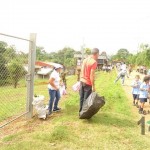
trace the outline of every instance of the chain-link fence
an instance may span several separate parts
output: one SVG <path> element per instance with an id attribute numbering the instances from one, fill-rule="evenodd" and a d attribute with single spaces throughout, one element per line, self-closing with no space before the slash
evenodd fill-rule
<path id="1" fill-rule="evenodd" d="M 14 38 L 18 40 L 18 42 L 25 40 L 23 42 L 27 41 L 27 45 L 29 46 L 29 50 L 22 50 L 23 48 L 18 50 L 15 46 L 16 45 L 10 45 L 5 41 L 0 41 L 0 128 L 4 127 L 7 124 L 11 122 L 17 118 L 26 114 L 27 114 L 27 117 L 32 117 L 32 108 L 33 88 L 34 69 L 35 59 L 35 43 L 36 35 L 34 34 L 30 34 L 30 40 L 25 39 L 0 33 L 0 36 L 4 36 L 8 38 Z"/>

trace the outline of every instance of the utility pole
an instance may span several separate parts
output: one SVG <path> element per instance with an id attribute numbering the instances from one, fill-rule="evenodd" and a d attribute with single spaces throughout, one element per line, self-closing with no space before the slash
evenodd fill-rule
<path id="1" fill-rule="evenodd" d="M 81 47 L 82 58 L 81 60 L 83 63 L 84 57 L 84 45 L 85 47 L 84 41 L 84 37 L 83 39 L 83 43 Z"/>

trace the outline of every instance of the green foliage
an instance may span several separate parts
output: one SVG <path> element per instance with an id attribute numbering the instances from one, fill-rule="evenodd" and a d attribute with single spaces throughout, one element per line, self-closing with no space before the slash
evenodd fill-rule
<path id="1" fill-rule="evenodd" d="M 91 53 L 91 49 L 89 48 L 85 48 L 85 49 L 84 53 L 90 55 Z"/>
<path id="2" fill-rule="evenodd" d="M 11 81 L 14 86 L 15 89 L 17 86 L 17 84 L 19 81 L 23 76 L 24 74 L 25 76 L 25 71 L 23 67 L 23 64 L 21 63 L 22 62 L 17 59 L 14 60 L 13 60 L 8 64 L 8 68 L 9 74 Z"/>
<path id="3" fill-rule="evenodd" d="M 53 52 L 49 53 L 45 52 L 44 48 L 42 47 L 37 47 L 36 52 L 37 60 L 46 61 L 58 63 L 62 64 L 67 67 L 71 67 L 75 65 L 74 55 L 75 51 L 74 49 L 68 47 L 62 48 L 64 49 L 57 51 L 59 52 Z"/>
<path id="4" fill-rule="evenodd" d="M 122 49 L 124 48 L 120 49 L 119 49 L 116 55 L 112 56 L 112 60 L 115 60 L 126 61 L 126 60 L 129 55 L 129 51 L 126 49 Z"/>
<path id="5" fill-rule="evenodd" d="M 74 56 L 75 50 L 71 48 L 67 47 L 63 48 L 63 49 L 58 51 L 57 53 L 53 52 L 49 54 L 50 56 L 50 61 L 57 63 L 63 64 L 63 65 L 67 67 L 71 67 L 75 65 L 75 61 Z"/>
<path id="6" fill-rule="evenodd" d="M 111 59 L 114 60 L 126 61 L 126 63 L 136 65 L 143 65 L 149 67 L 150 67 L 150 46 L 147 44 L 141 44 L 140 47 L 140 52 L 138 52 L 138 53 L 134 55 L 129 53 L 128 50 L 124 49 L 120 49 L 117 53 L 117 54 L 112 56 Z"/>
<path id="7" fill-rule="evenodd" d="M 44 47 L 36 47 L 36 59 L 38 60 L 45 61 L 43 60 L 48 60 L 48 56 L 49 57 L 45 50 L 44 51 Z"/>
<path id="8" fill-rule="evenodd" d="M 0 86 L 6 84 L 6 80 L 8 75 L 8 71 L 6 66 L 7 64 L 6 60 L 4 56 L 4 54 L 6 51 L 7 47 L 7 43 L 0 41 Z"/>

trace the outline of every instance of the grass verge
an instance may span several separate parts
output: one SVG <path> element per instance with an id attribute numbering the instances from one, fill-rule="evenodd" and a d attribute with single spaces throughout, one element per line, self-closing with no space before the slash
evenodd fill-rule
<path id="1" fill-rule="evenodd" d="M 20 148 L 23 150 L 46 150 L 50 149 L 63 150 L 69 149 L 70 150 L 74 150 L 78 149 L 85 150 L 137 150 L 145 149 L 143 150 L 149 150 L 150 144 L 149 139 L 150 135 L 141 136 L 139 127 L 136 123 L 136 115 L 133 114 L 127 98 L 120 84 L 115 85 L 114 82 L 115 76 L 116 78 L 115 72 L 110 73 L 103 73 L 97 73 L 96 87 L 97 91 L 100 95 L 104 95 L 106 100 L 106 105 L 94 116 L 88 120 L 78 120 L 79 95 L 71 90 L 71 86 L 75 83 L 76 77 L 70 77 L 68 80 L 68 95 L 61 100 L 62 112 L 57 114 L 49 118 L 45 121 L 40 121 L 35 118 L 32 121 L 28 122 L 28 127 L 32 127 L 34 129 L 30 132 L 19 132 L 13 135 L 10 135 L 6 137 L 0 142 L 1 146 L 1 150 L 20 150 Z"/>

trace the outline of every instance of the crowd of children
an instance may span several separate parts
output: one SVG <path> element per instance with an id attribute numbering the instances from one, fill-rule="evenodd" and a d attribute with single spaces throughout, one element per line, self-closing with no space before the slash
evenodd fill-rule
<path id="1" fill-rule="evenodd" d="M 111 72 L 114 67 L 112 66 L 114 65 L 103 65 L 102 70 L 102 71 Z"/>
<path id="2" fill-rule="evenodd" d="M 150 75 L 150 69 L 149 69 L 145 66 L 138 66 L 136 72 L 138 72 L 142 74 L 149 75 Z"/>
<path id="3" fill-rule="evenodd" d="M 133 101 L 133 105 L 137 107 L 139 110 L 139 114 L 143 114 L 146 115 L 146 111 L 144 111 L 144 107 L 145 103 L 149 100 L 147 99 L 150 99 L 149 95 L 150 91 L 150 76 L 145 76 L 142 82 L 140 79 L 140 76 L 138 75 L 136 75 L 134 80 L 133 81 L 131 85 L 132 87 Z"/>

